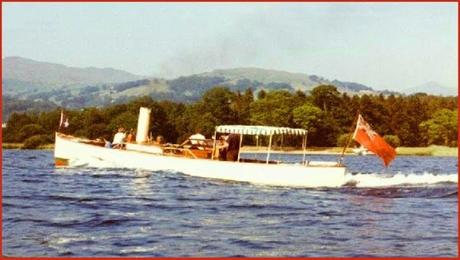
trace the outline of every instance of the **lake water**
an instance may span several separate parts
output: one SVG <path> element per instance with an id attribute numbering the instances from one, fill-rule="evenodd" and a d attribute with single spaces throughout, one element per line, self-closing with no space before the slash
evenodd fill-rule
<path id="1" fill-rule="evenodd" d="M 374 183 L 382 183 L 379 187 L 370 188 L 354 187 L 305 189 L 262 186 L 197 178 L 174 173 L 111 169 L 55 169 L 52 151 L 30 151 L 4 150 L 2 174 L 3 196 L 3 255 L 12 256 L 263 256 L 301 256 L 305 257 L 328 256 L 458 256 L 458 199 L 456 183 L 443 181 L 445 177 L 457 173 L 458 161 L 456 157 L 427 157 L 399 156 L 389 169 L 384 169 L 378 159 L 372 156 L 347 156 L 345 162 L 352 173 L 364 179 L 372 177 Z M 299 160 L 300 155 L 274 155 L 273 159 Z M 396 177 L 404 181 L 395 186 L 384 187 Z M 312 156 L 311 159 L 336 160 L 336 156 Z M 420 184 L 428 176 L 431 184 Z"/>

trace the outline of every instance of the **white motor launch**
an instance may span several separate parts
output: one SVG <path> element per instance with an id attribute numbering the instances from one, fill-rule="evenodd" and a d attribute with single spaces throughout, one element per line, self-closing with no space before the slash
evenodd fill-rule
<path id="1" fill-rule="evenodd" d="M 138 143 L 145 143 L 148 139 L 148 132 L 149 128 L 150 120 L 151 109 L 143 107 L 140 107 L 138 122 L 137 128 L 136 141 Z"/>

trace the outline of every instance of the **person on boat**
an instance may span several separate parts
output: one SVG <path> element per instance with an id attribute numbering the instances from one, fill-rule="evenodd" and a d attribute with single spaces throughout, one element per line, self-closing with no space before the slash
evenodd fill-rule
<path id="1" fill-rule="evenodd" d="M 226 139 L 226 160 L 229 161 L 237 161 L 240 147 L 240 135 L 238 134 L 229 134 Z"/>
<path id="2" fill-rule="evenodd" d="M 118 130 L 118 131 L 114 136 L 112 144 L 112 148 L 118 149 L 122 149 L 124 147 L 124 143 L 126 136 L 125 131 L 123 127 L 120 127 Z"/>
<path id="3" fill-rule="evenodd" d="M 107 140 L 105 138 L 103 139 L 105 144 L 104 145 L 105 148 L 111 148 L 112 146 L 111 142 Z"/>
<path id="4" fill-rule="evenodd" d="M 220 138 L 223 142 L 222 144 L 216 143 L 216 149 L 217 153 L 216 157 L 220 160 L 229 161 L 236 161 L 238 158 L 239 149 L 240 141 L 240 135 L 236 134 L 230 134 L 225 136 L 225 135 L 220 137 Z"/>
<path id="5" fill-rule="evenodd" d="M 226 160 L 226 156 L 227 146 L 226 141 L 227 135 L 221 135 L 216 141 L 216 143 L 214 153 L 214 158 L 216 158 L 220 160 Z M 214 136 L 213 139 L 215 138 Z"/>
<path id="6" fill-rule="evenodd" d="M 206 145 L 205 139 L 206 141 L 206 137 L 200 133 L 201 131 L 201 129 L 197 129 L 196 133 L 192 135 L 185 141 L 181 144 L 181 146 L 185 145 L 189 143 L 193 145 L 191 146 L 198 146 L 198 149 L 204 149 L 204 147 L 202 147 Z"/>
<path id="7" fill-rule="evenodd" d="M 127 143 L 131 143 L 135 142 L 135 133 L 134 129 L 131 128 L 128 135 L 127 134 L 126 141 Z"/>
<path id="8" fill-rule="evenodd" d="M 162 135 L 158 135 L 156 138 L 155 142 L 154 143 L 154 144 L 159 145 L 163 145 L 164 143 L 164 137 Z"/>

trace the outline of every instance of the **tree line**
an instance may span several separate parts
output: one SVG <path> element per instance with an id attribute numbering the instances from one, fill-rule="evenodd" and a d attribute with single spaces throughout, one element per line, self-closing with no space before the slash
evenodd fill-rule
<path id="1" fill-rule="evenodd" d="M 66 115 L 69 119 L 69 126 L 62 130 L 68 134 L 94 139 L 102 137 L 111 140 L 118 127 L 129 129 L 137 127 L 137 120 L 140 106 L 152 108 L 150 130 L 152 136 L 162 135 L 168 142 L 181 142 L 198 129 L 210 139 L 216 125 L 228 124 L 281 126 L 303 128 L 309 131 L 308 140 L 309 146 L 341 146 L 346 142 L 346 138 L 353 129 L 357 113 L 361 113 L 374 129 L 392 144 L 398 146 L 424 146 L 433 144 L 451 146 L 457 146 L 457 97 L 448 97 L 434 96 L 421 93 L 408 96 L 390 95 L 350 95 L 338 92 L 335 86 L 321 85 L 307 93 L 299 91 L 293 93 L 285 90 L 275 90 L 267 92 L 263 90 L 254 93 L 250 88 L 243 91 L 232 92 L 226 87 L 216 86 L 206 91 L 198 101 L 190 104 L 168 101 L 156 101 L 149 97 L 141 97 L 126 103 L 108 106 L 102 108 L 90 107 L 77 110 L 65 110 Z M 3 142 L 24 142 L 26 147 L 32 147 L 40 144 L 53 142 L 54 133 L 58 128 L 61 110 L 59 108 L 49 112 L 40 112 L 12 113 L 3 132 Z"/>

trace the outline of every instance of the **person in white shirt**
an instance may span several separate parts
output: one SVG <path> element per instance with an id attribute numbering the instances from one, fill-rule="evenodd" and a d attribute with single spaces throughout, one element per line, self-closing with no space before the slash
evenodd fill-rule
<path id="1" fill-rule="evenodd" d="M 115 148 L 122 149 L 124 145 L 124 142 L 126 135 L 124 132 L 124 128 L 119 128 L 117 133 L 114 136 L 112 144 L 112 148 Z"/>
<path id="2" fill-rule="evenodd" d="M 205 146 L 206 144 L 205 140 L 206 140 L 205 136 L 201 134 L 199 129 L 198 129 L 195 134 L 191 135 L 188 139 L 181 144 L 182 145 L 188 144 L 189 143 L 193 145 L 197 145 L 199 146 L 198 149 L 205 149 L 201 146 Z"/>
<path id="3" fill-rule="evenodd" d="M 199 133 L 197 133 L 195 134 L 190 136 L 189 139 L 192 145 L 193 144 L 200 144 L 203 142 L 200 142 L 206 140 L 205 136 Z"/>

